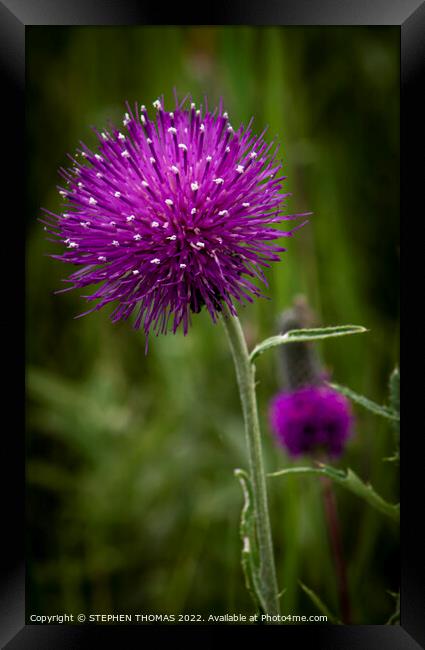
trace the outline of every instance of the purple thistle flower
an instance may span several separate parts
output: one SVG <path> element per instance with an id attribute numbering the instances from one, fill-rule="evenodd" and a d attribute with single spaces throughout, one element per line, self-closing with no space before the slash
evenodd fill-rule
<path id="1" fill-rule="evenodd" d="M 291 392 L 284 392 L 277 395 L 270 404 L 269 413 L 270 424 L 275 433 L 278 440 L 288 451 L 290 455 L 297 456 L 304 454 L 310 454 L 317 450 L 322 450 L 334 458 L 342 454 L 346 442 L 351 433 L 353 418 L 349 401 L 341 394 L 326 386 L 306 386 Z"/>
<path id="2" fill-rule="evenodd" d="M 136 105 L 133 113 L 128 103 L 121 131 L 113 126 L 102 132 L 95 131 L 99 141 L 96 153 L 82 143 L 70 169 L 60 169 L 67 186 L 57 188 L 66 201 L 63 213 L 56 214 L 46 210 L 46 230 L 61 242 L 66 251 L 51 257 L 83 267 L 65 280 L 73 285 L 63 291 L 97 284 L 93 293 L 85 298 L 97 302 L 87 313 L 111 303 L 117 303 L 111 317 L 113 322 L 128 318 L 136 309 L 135 328 L 143 327 L 147 337 L 151 329 L 158 333 L 166 333 L 171 318 L 174 333 L 182 322 L 185 335 L 190 321 L 190 311 L 197 312 L 205 305 L 214 321 L 225 302 L 232 314 L 236 313 L 234 302 L 252 301 L 252 297 L 262 295 L 252 279 L 258 279 L 267 284 L 262 268 L 279 259 L 278 253 L 286 250 L 270 241 L 293 234 L 270 226 L 301 215 L 282 215 L 281 204 L 286 195 L 280 192 L 284 176 L 278 176 L 283 165 L 276 162 L 277 148 L 252 132 L 251 123 L 234 131 L 221 107 L 213 113 L 196 109 L 193 103 L 187 108 L 176 100 L 174 112 L 165 112 L 162 99 L 154 102 L 156 117 L 151 121 L 145 107 Z"/>

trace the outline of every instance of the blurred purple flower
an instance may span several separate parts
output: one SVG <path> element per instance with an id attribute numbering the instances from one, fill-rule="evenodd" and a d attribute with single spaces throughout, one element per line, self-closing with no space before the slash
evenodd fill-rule
<path id="1" fill-rule="evenodd" d="M 280 393 L 272 400 L 269 410 L 270 423 L 279 441 L 288 451 L 290 455 L 297 456 L 304 454 L 310 454 L 318 450 L 323 451 L 333 458 L 342 454 L 346 442 L 351 432 L 353 418 L 349 401 L 341 394 L 326 386 L 306 386 L 291 392 Z"/>
<path id="2" fill-rule="evenodd" d="M 234 302 L 252 301 L 252 297 L 263 295 L 252 280 L 256 278 L 266 283 L 262 267 L 268 267 L 285 249 L 270 242 L 293 232 L 283 232 L 272 225 L 301 215 L 282 215 L 281 204 L 286 195 L 280 192 L 284 176 L 278 176 L 283 165 L 276 162 L 277 149 L 252 132 L 251 123 L 234 131 L 221 107 L 213 113 L 177 102 L 174 112 L 165 112 L 162 99 L 153 102 L 157 115 L 151 121 L 145 107 L 136 105 L 133 112 L 128 104 L 124 119 L 124 133 L 113 127 L 100 133 L 95 129 L 99 142 L 95 153 L 82 143 L 70 169 L 60 169 L 67 186 L 58 188 L 66 203 L 63 212 L 56 214 L 46 210 L 46 230 L 67 249 L 53 258 L 83 267 L 65 280 L 73 285 L 65 290 L 97 285 L 94 292 L 85 298 L 89 301 L 98 301 L 88 313 L 113 302 L 117 303 L 111 317 L 114 322 L 128 318 L 136 309 L 135 328 L 143 327 L 145 332 L 166 333 L 171 319 L 173 333 L 182 322 L 185 335 L 190 321 L 190 311 L 198 312 L 205 304 L 214 322 L 224 302 L 235 315 Z"/>

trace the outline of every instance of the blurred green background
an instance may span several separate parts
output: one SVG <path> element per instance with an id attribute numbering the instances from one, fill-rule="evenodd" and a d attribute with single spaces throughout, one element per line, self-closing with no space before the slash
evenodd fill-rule
<path id="1" fill-rule="evenodd" d="M 274 333 L 277 316 L 300 291 L 306 295 L 323 325 L 363 324 L 370 333 L 326 342 L 319 350 L 335 380 L 381 403 L 387 400 L 387 378 L 398 357 L 399 81 L 399 28 L 348 28 L 180 27 L 30 27 L 27 31 L 27 135 L 28 139 L 27 240 L 27 451 L 28 613 L 81 612 L 250 613 L 254 610 L 242 580 L 238 527 L 242 497 L 232 469 L 247 465 L 243 429 L 232 363 L 221 325 L 213 326 L 205 312 L 194 317 L 190 334 L 153 338 L 145 357 L 143 336 L 128 324 L 112 325 L 105 310 L 74 321 L 86 304 L 77 293 L 52 295 L 72 269 L 45 256 L 58 249 L 46 242 L 42 226 L 37 221 L 41 206 L 58 211 L 57 171 L 81 140 L 94 145 L 90 125 L 103 126 L 109 118 L 120 124 L 126 100 L 150 104 L 162 92 L 170 109 L 173 87 L 201 102 L 206 92 L 211 106 L 222 96 L 234 127 L 254 116 L 257 131 L 269 124 L 268 137 L 279 135 L 289 190 L 288 212 L 312 210 L 311 222 L 291 239 L 281 262 L 268 272 L 270 301 L 258 300 L 240 313 L 250 345 Z M 271 512 L 280 587 L 287 590 L 281 601 L 284 614 L 316 613 L 297 583 L 302 579 L 337 613 L 337 594 L 318 483 L 315 478 L 288 477 L 270 481 Z M 384 623 L 395 604 L 386 590 L 399 590 L 398 536 L 385 519 L 353 496 L 337 489 L 355 623 Z M 381 459 L 393 452 L 393 434 L 386 422 L 356 408 L 356 434 L 339 466 L 350 466 L 389 500 L 398 499 L 398 470 Z M 267 467 L 271 472 L 291 463 L 274 443 L 267 422 L 267 402 L 278 389 L 276 353 L 271 351 L 257 360 L 258 395 Z"/>

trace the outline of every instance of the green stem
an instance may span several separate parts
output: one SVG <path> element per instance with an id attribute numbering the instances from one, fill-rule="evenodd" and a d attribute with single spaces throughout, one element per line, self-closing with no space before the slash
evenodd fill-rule
<path id="1" fill-rule="evenodd" d="M 223 322 L 230 345 L 235 366 L 244 418 L 246 437 L 249 454 L 250 475 L 253 488 L 255 507 L 255 518 L 260 564 L 260 580 L 264 601 L 268 614 L 278 614 L 280 610 L 270 522 L 268 508 L 266 479 L 261 446 L 261 436 L 258 417 L 255 387 L 255 366 L 250 362 L 248 350 L 240 322 L 236 316 L 232 316 L 226 306 L 224 310 Z"/>

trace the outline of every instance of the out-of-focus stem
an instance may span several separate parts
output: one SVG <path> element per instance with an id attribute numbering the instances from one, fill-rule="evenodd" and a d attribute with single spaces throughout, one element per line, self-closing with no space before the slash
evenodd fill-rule
<path id="1" fill-rule="evenodd" d="M 346 567 L 343 550 L 341 534 L 336 502 L 331 480 L 325 476 L 321 478 L 323 490 L 323 496 L 326 520 L 332 552 L 338 586 L 338 590 L 342 622 L 349 625 L 351 621 L 351 612 L 347 576 Z"/>

